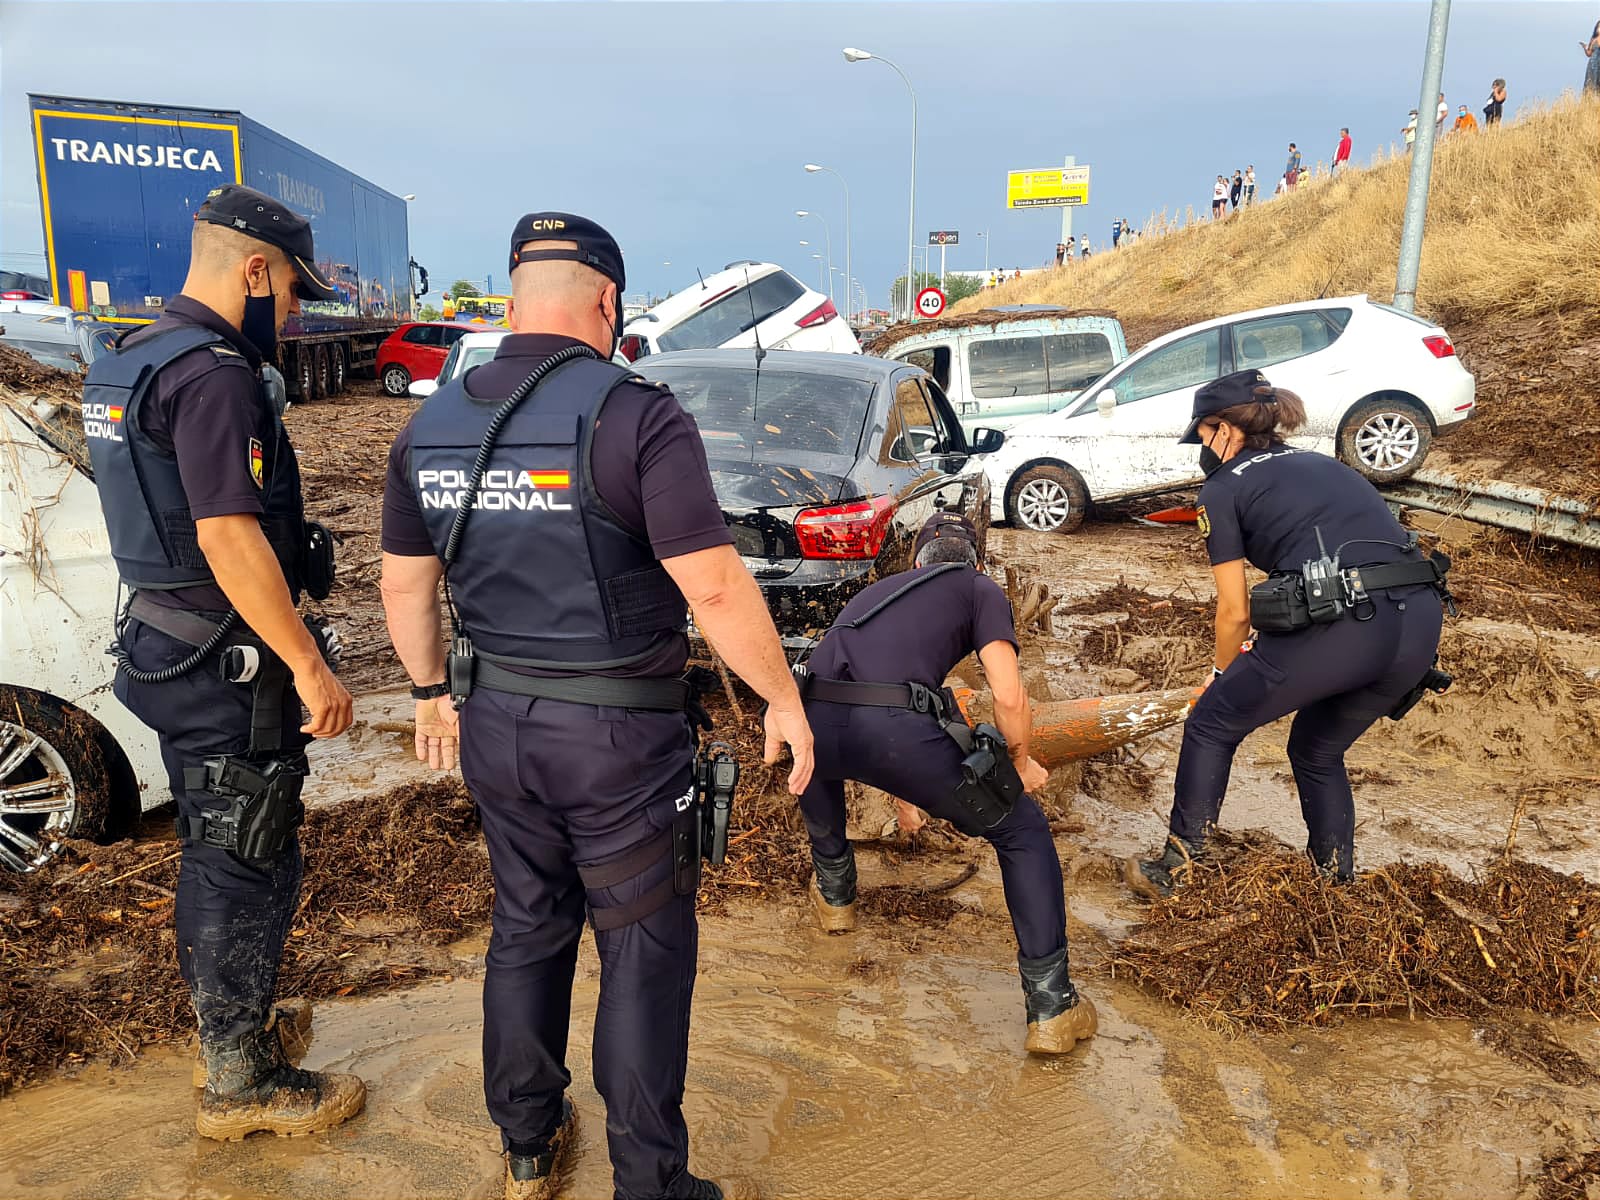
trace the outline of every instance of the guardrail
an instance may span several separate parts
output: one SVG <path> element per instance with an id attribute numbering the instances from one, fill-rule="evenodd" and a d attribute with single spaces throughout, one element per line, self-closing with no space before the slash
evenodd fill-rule
<path id="1" fill-rule="evenodd" d="M 1600 507 L 1536 488 L 1497 481 L 1464 482 L 1448 474 L 1424 469 L 1402 482 L 1381 488 L 1386 498 L 1397 503 L 1585 547 L 1600 549 Z"/>

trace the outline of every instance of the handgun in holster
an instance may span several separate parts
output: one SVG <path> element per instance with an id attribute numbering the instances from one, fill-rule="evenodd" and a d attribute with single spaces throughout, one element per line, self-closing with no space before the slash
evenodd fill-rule
<path id="1" fill-rule="evenodd" d="M 714 866 L 721 866 L 726 859 L 732 804 L 740 774 L 740 765 L 730 744 L 718 741 L 707 745 L 696 760 L 696 799 L 701 820 L 701 855 Z"/>
<path id="2" fill-rule="evenodd" d="M 1452 685 L 1453 677 L 1437 668 L 1437 657 L 1417 685 L 1403 695 L 1393 710 L 1387 714 L 1389 719 L 1397 721 L 1405 717 L 1416 705 L 1427 691 L 1442 693 Z"/>
<path id="3" fill-rule="evenodd" d="M 294 831 L 304 822 L 304 808 L 299 798 L 303 769 L 280 760 L 258 763 L 231 756 L 207 757 L 199 767 L 184 769 L 184 785 L 188 791 L 204 791 L 230 802 L 227 808 L 190 817 L 180 814 L 176 821 L 176 832 L 181 840 L 201 843 L 225 850 L 250 866 L 267 867 L 282 857 Z"/>

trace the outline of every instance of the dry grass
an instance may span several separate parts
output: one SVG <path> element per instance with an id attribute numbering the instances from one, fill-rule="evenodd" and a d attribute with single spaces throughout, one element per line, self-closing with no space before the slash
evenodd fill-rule
<path id="1" fill-rule="evenodd" d="M 1330 295 L 1366 293 L 1383 302 L 1392 298 L 1409 163 L 1403 155 L 1333 177 L 1310 178 L 1295 193 L 1244 209 L 1221 222 L 1196 222 L 1077 265 L 1024 278 L 956 306 L 957 313 L 995 304 L 1038 303 L 1114 309 L 1130 329 L 1130 343 L 1191 322 L 1242 310 Z M 1522 115 L 1513 123 L 1471 135 L 1448 135 L 1435 154 L 1417 311 L 1444 322 L 1489 315 L 1513 321 L 1562 314 L 1563 333 L 1574 338 L 1600 328 L 1600 100 L 1570 98 Z"/>

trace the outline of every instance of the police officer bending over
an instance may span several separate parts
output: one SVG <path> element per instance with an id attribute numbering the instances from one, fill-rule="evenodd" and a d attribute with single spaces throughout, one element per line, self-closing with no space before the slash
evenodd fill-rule
<path id="1" fill-rule="evenodd" d="M 309 224 L 280 203 L 252 189 L 231 185 L 213 191 L 196 214 L 188 276 L 159 321 L 126 337 L 115 354 L 96 360 L 86 380 L 84 403 L 92 462 L 119 576 L 133 594 L 120 623 L 116 695 L 157 734 L 177 807 L 182 859 L 175 906 L 178 958 L 198 1019 L 205 1082 L 196 1125 L 203 1136 L 235 1140 L 259 1129 L 298 1135 L 333 1126 L 360 1111 L 366 1091 L 357 1077 L 295 1070 L 288 1060 L 311 1016 L 304 1002 L 272 1007 L 279 961 L 301 883 L 298 836 L 308 740 L 339 735 L 352 723 L 352 699 L 329 668 L 338 646 L 330 631 L 296 613 L 302 591 L 323 599 L 333 579 L 327 531 L 305 522 L 296 458 L 280 420 L 285 388 L 272 363 L 279 330 L 304 299 L 331 300 L 337 296 L 317 272 Z"/>
<path id="2" fill-rule="evenodd" d="M 856 865 L 846 833 L 844 780 L 859 780 L 924 809 L 995 846 L 1018 946 L 1027 1020 L 1026 1050 L 1040 1054 L 1064 1054 L 1098 1028 L 1094 1006 L 1070 982 L 1062 873 L 1047 821 L 1025 789 L 1043 785 L 1047 771 L 1027 755 L 1032 712 L 1018 664 L 1012 613 L 1002 588 L 978 571 L 978 537 L 971 523 L 953 514 L 935 514 L 915 539 L 915 568 L 870 585 L 849 602 L 803 668 L 800 686 L 816 741 L 816 772 L 799 800 L 811 842 L 815 875 L 808 893 L 822 929 L 835 933 L 855 928 Z M 992 692 L 997 726 L 969 729 L 942 681 L 960 660 L 977 652 Z"/>
<path id="3" fill-rule="evenodd" d="M 811 736 L 767 608 L 731 543 L 694 422 L 667 391 L 608 361 L 620 330 L 624 266 L 615 240 L 591 221 L 561 212 L 524 216 L 512 234 L 510 327 L 493 360 L 444 385 L 418 412 L 393 446 L 385 492 L 383 593 L 392 639 L 415 685 L 418 757 L 452 767 L 458 723 L 450 696 L 466 698 L 459 725 L 462 771 L 480 812 L 497 890 L 484 987 L 485 1094 L 507 1155 L 506 1197 L 552 1196 L 575 1128 L 565 1056 L 575 961 L 587 909 L 602 969 L 593 1043 L 595 1085 L 604 1099 L 617 1198 L 721 1197 L 717 1185 L 688 1173 L 688 1136 L 681 1109 L 697 948 L 694 898 L 700 858 L 692 690 L 680 679 L 687 661 L 686 606 L 725 661 L 768 701 L 767 761 L 787 743 L 795 755 L 790 790 L 801 791 L 811 772 Z M 443 576 L 457 625 L 448 664 L 441 644 L 437 590 Z"/>
<path id="4" fill-rule="evenodd" d="M 1307 852 L 1319 867 L 1342 881 L 1353 877 L 1354 804 L 1344 762 L 1345 751 L 1381 716 L 1402 716 L 1426 686 L 1441 691 L 1450 678 L 1432 670 L 1440 639 L 1448 558 L 1423 557 L 1370 482 L 1331 457 L 1285 445 L 1282 436 L 1302 426 L 1305 409 L 1293 392 L 1273 388 L 1259 372 L 1244 370 L 1199 388 L 1185 443 L 1198 443 L 1206 480 L 1198 496 L 1199 527 L 1206 541 L 1218 592 L 1214 669 L 1185 726 L 1166 849 L 1156 858 L 1125 863 L 1125 879 L 1141 895 L 1163 897 L 1187 879 L 1186 860 L 1201 855 L 1226 793 L 1234 751 L 1249 732 L 1295 712 L 1287 747 L 1308 832 Z M 1245 561 L 1270 577 L 1248 592 Z M 1257 635 L 1246 653 L 1241 649 L 1253 625 Z"/>

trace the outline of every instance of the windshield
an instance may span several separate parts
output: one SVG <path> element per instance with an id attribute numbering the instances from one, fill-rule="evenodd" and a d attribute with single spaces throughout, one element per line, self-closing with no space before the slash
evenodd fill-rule
<path id="1" fill-rule="evenodd" d="M 774 316 L 804 295 L 804 288 L 786 272 L 779 270 L 752 281 L 748 287 L 739 286 L 712 301 L 671 328 L 657 335 L 656 341 L 663 351 L 718 347 Z"/>
<path id="2" fill-rule="evenodd" d="M 868 381 L 815 373 L 766 368 L 760 372 L 759 395 L 756 389 L 756 372 L 748 367 L 662 366 L 652 372 L 652 379 L 669 385 L 682 407 L 695 418 L 709 458 L 740 461 L 775 461 L 803 466 L 811 459 L 825 469 L 837 469 L 840 458 L 855 460 L 874 389 Z"/>

